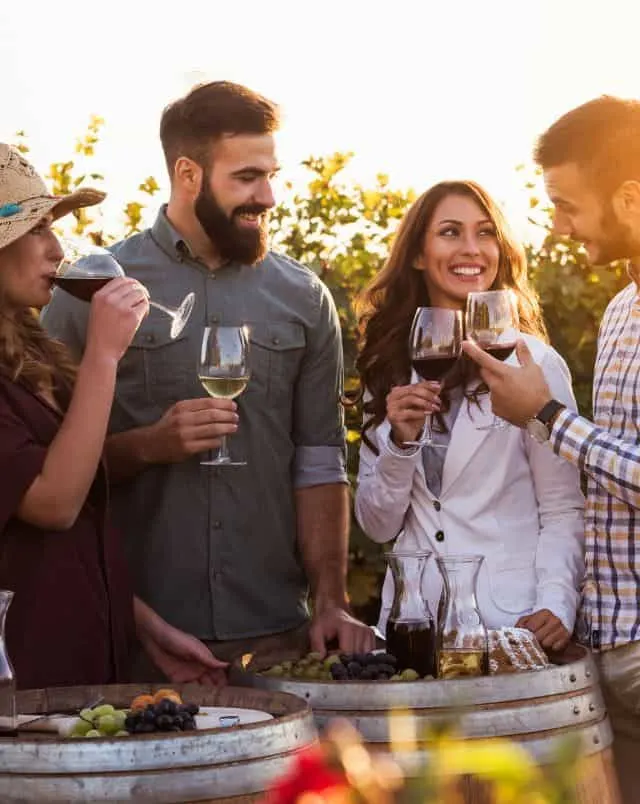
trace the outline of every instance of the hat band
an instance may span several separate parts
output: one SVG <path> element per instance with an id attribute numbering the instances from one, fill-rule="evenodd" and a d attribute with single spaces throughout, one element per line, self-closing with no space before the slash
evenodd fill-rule
<path id="1" fill-rule="evenodd" d="M 0 207 L 0 218 L 5 218 L 10 217 L 20 212 L 22 208 L 20 204 L 12 203 L 8 203 Z"/>

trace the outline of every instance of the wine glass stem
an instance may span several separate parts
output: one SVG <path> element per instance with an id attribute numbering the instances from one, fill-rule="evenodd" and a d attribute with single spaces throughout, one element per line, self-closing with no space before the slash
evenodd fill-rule
<path id="1" fill-rule="evenodd" d="M 433 414 L 429 414 L 425 420 L 425 432 L 427 442 L 432 442 L 432 428 Z"/>
<path id="2" fill-rule="evenodd" d="M 226 436 L 222 435 L 220 439 L 220 444 L 218 452 L 218 459 L 227 460 L 229 459 L 229 455 L 227 447 L 227 443 Z"/>
<path id="3" fill-rule="evenodd" d="M 157 302 L 153 301 L 150 298 L 149 301 L 150 306 L 151 306 L 162 311 L 171 317 L 175 317 L 175 310 L 167 307 Z"/>

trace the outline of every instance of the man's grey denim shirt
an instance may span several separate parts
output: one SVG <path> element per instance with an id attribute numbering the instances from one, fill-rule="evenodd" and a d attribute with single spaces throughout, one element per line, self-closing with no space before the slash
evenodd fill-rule
<path id="1" fill-rule="evenodd" d="M 232 458 L 246 460 L 247 466 L 216 468 L 201 466 L 202 454 L 176 464 L 152 466 L 137 477 L 112 489 L 112 517 L 124 536 L 137 593 L 171 623 L 204 639 L 232 639 L 274 633 L 298 626 L 307 618 L 307 584 L 297 547 L 294 489 L 323 484 L 346 483 L 344 420 L 339 400 L 342 392 L 343 370 L 340 325 L 331 294 L 314 273 L 288 258 L 271 253 L 256 267 L 230 263 L 212 272 L 191 256 L 188 246 L 170 224 L 162 208 L 153 227 L 116 244 L 112 249 L 126 272 L 146 285 L 153 300 L 175 307 L 190 290 L 196 293 L 195 306 L 184 332 L 172 342 L 169 317 L 153 307 L 120 364 L 109 432 L 117 433 L 156 422 L 177 401 L 205 396 L 197 376 L 197 360 L 206 324 L 246 324 L 250 327 L 251 378 L 246 390 L 237 400 L 240 419 L 237 433 L 227 439 Z M 59 289 L 41 318 L 48 332 L 66 342 L 79 358 L 83 350 L 89 307 Z"/>

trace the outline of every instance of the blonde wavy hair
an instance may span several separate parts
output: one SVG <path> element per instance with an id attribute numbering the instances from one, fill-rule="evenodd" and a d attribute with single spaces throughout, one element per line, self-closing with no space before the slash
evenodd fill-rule
<path id="1" fill-rule="evenodd" d="M 65 406 L 64 401 L 75 380 L 76 367 L 67 349 L 62 343 L 51 338 L 40 325 L 38 317 L 39 311 L 32 309 L 25 309 L 14 315 L 8 315 L 3 308 L 2 300 L 0 295 L 0 372 L 11 381 L 24 383 L 32 392 L 50 391 L 61 406 Z"/>

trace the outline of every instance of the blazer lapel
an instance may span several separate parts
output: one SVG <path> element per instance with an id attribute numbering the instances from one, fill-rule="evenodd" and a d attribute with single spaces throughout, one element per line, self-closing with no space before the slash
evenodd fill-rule
<path id="1" fill-rule="evenodd" d="M 489 394 L 483 394 L 479 396 L 480 407 L 463 399 L 452 430 L 451 436 L 444 463 L 441 490 L 441 497 L 447 492 L 471 461 L 475 453 L 492 430 L 477 429 L 491 424 L 493 417 Z"/>

